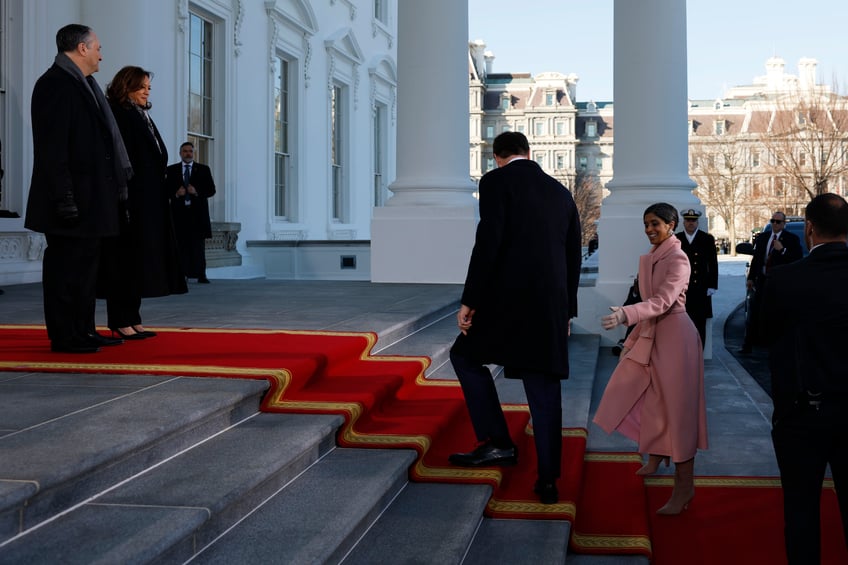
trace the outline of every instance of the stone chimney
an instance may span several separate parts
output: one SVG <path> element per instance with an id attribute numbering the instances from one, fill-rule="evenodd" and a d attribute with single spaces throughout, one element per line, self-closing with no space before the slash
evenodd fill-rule
<path id="1" fill-rule="evenodd" d="M 817 60 L 812 58 L 801 58 L 798 63 L 799 77 L 799 84 L 801 91 L 809 92 L 814 90 L 816 86 L 816 78 Z"/>

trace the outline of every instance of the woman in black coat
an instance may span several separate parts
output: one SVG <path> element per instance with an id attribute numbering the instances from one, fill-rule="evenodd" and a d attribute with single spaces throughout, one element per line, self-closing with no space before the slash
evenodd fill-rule
<path id="1" fill-rule="evenodd" d="M 167 149 L 154 123 L 148 115 L 151 73 L 139 67 L 127 66 L 118 71 L 107 89 L 106 95 L 126 146 L 133 172 L 128 185 L 129 194 L 125 209 L 121 214 L 121 234 L 104 242 L 101 261 L 100 294 L 107 299 L 108 325 L 112 332 L 125 339 L 141 339 L 156 334 L 143 328 L 140 310 L 141 297 L 156 297 L 187 292 L 187 286 L 179 264 L 168 197 L 165 188 L 165 177 L 168 160 Z"/>

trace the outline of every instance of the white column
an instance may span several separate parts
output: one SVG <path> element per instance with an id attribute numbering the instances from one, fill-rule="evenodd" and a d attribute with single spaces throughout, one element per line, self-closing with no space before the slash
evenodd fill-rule
<path id="1" fill-rule="evenodd" d="M 389 187 L 394 194 L 384 207 L 375 207 L 371 227 L 371 278 L 373 282 L 463 283 L 477 223 L 477 201 L 472 197 L 476 186 L 470 179 L 469 155 L 468 8 L 467 0 L 398 0 L 398 81 L 397 178 Z"/>
<path id="2" fill-rule="evenodd" d="M 696 185 L 688 176 L 686 16 L 686 3 L 678 0 L 614 0 L 614 71 L 615 135 L 614 178 L 606 185 L 611 193 L 602 203 L 599 225 L 599 274 L 593 304 L 581 304 L 581 325 L 589 331 L 598 331 L 606 341 L 613 342 L 623 336 L 623 331 L 606 332 L 600 329 L 599 318 L 608 312 L 608 306 L 621 304 L 638 269 L 638 255 L 648 252 L 650 245 L 644 236 L 642 215 L 646 207 L 657 202 L 667 202 L 679 209 L 700 206 L 691 191 Z"/>

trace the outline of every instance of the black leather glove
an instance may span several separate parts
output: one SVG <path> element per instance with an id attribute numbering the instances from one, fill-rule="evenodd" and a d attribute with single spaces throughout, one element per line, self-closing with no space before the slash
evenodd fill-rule
<path id="1" fill-rule="evenodd" d="M 69 191 L 65 193 L 62 199 L 57 202 L 55 210 L 57 216 L 61 223 L 68 227 L 72 227 L 78 225 L 79 221 L 79 211 L 75 202 L 73 193 Z"/>

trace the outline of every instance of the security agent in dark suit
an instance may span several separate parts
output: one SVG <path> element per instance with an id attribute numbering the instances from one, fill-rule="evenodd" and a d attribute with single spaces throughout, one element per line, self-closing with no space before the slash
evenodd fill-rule
<path id="1" fill-rule="evenodd" d="M 770 220 L 772 229 L 771 233 L 764 232 L 755 237 L 753 255 L 748 272 L 746 284 L 748 290 L 752 293 L 749 305 L 749 313 L 746 325 L 746 331 L 741 353 L 751 353 L 753 345 L 761 343 L 761 338 L 758 334 L 760 323 L 758 318 L 761 308 L 762 286 L 766 273 L 772 268 L 777 266 L 791 263 L 802 258 L 803 252 L 799 238 L 788 231 L 783 229 L 787 218 L 783 212 L 776 211 Z"/>
<path id="2" fill-rule="evenodd" d="M 166 184 L 171 195 L 171 206 L 182 267 L 187 278 L 197 278 L 199 283 L 209 283 L 206 273 L 205 240 L 212 237 L 208 203 L 208 199 L 215 195 L 216 191 L 210 167 L 194 161 L 194 145 L 190 142 L 184 142 L 180 147 L 181 162 L 170 165 L 167 169 Z"/>
<path id="3" fill-rule="evenodd" d="M 517 450 L 511 439 L 495 385 L 487 364 L 504 366 L 505 377 L 523 380 L 532 419 L 538 466 L 538 480 L 534 489 L 544 504 L 558 502 L 556 480 L 560 475 L 562 428 L 561 381 L 569 375 L 567 339 L 570 333 L 570 320 L 577 315 L 577 297 L 581 260 L 581 243 L 578 211 L 570 192 L 556 180 L 544 173 L 536 162 L 528 159 L 529 145 L 525 136 L 517 132 L 505 132 L 494 138 L 493 151 L 498 168 L 484 175 L 479 184 L 480 218 L 458 315 L 460 332 L 450 352 L 450 358 L 461 385 L 479 446 L 469 453 L 457 453 L 450 456 L 451 464 L 469 467 L 513 464 L 517 462 Z"/>
<path id="4" fill-rule="evenodd" d="M 681 248 L 688 256 L 691 268 L 689 283 L 686 293 L 686 310 L 699 332 L 703 349 L 706 342 L 706 320 L 713 317 L 711 296 L 717 291 L 718 281 L 718 268 L 716 244 L 713 236 L 699 229 L 699 220 L 701 212 L 690 208 L 680 212 L 683 219 L 684 230 L 675 234 L 681 242 Z"/>
<path id="5" fill-rule="evenodd" d="M 835 193 L 815 196 L 806 209 L 805 237 L 811 250 L 809 256 L 797 262 L 770 270 L 766 278 L 762 305 L 763 327 L 768 329 L 769 358 L 774 406 L 772 436 L 783 488 L 786 549 L 789 565 L 820 563 L 820 498 L 826 466 L 830 465 L 840 508 L 845 539 L 848 544 L 848 426 L 845 419 L 848 412 L 848 279 L 848 203 Z"/>
<path id="6" fill-rule="evenodd" d="M 131 171 L 125 148 L 113 116 L 102 92 L 92 75 L 99 70 L 100 43 L 95 33 L 87 26 L 71 23 L 56 33 L 57 54 L 53 64 L 37 81 L 33 90 L 31 105 L 34 152 L 33 171 L 26 212 L 25 227 L 45 234 L 47 245 L 44 255 L 42 278 L 46 327 L 52 350 L 57 352 L 88 353 L 97 351 L 99 346 L 122 343 L 93 332 L 96 298 L 96 285 L 101 238 L 119 234 L 119 199 L 126 199 L 127 191 L 126 183 Z"/>

